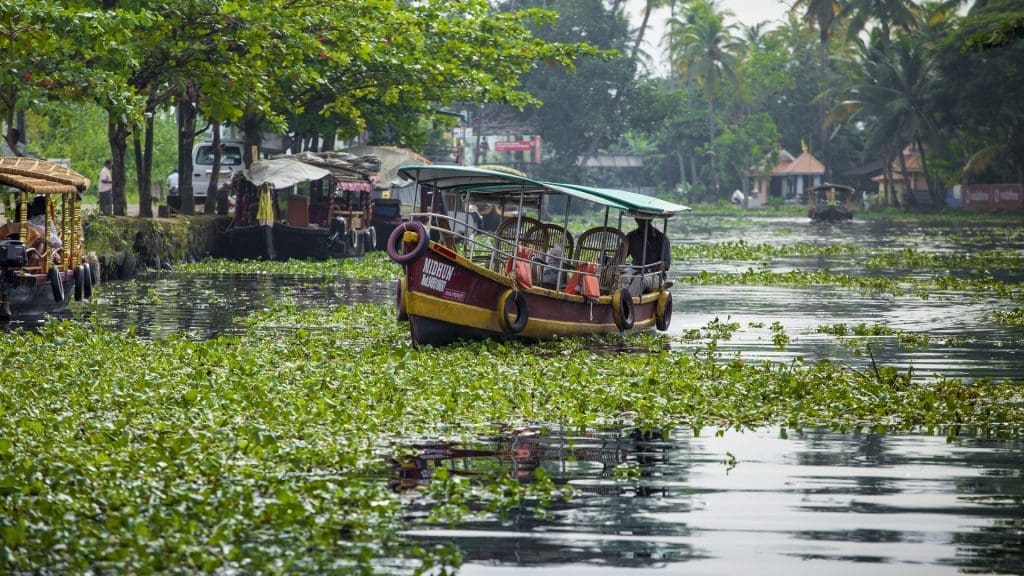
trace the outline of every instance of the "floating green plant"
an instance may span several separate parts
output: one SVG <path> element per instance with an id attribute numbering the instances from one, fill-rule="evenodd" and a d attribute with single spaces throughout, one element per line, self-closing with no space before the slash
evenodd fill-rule
<path id="1" fill-rule="evenodd" d="M 490 341 L 440 348 L 410 346 L 406 326 L 395 322 L 390 307 L 366 305 L 308 310 L 284 303 L 251 316 L 244 335 L 197 342 L 176 336 L 146 340 L 92 326 L 54 320 L 35 332 L 0 333 L 0 534 L 5 572 L 203 572 L 370 573 L 389 562 L 422 568 L 458 562 L 450 548 L 423 549 L 401 536 L 405 522 L 398 496 L 388 490 L 381 456 L 408 437 L 473 435 L 494 425 L 545 422 L 573 431 L 616 423 L 628 412 L 631 425 L 656 431 L 686 426 L 698 434 L 707 429 L 826 426 L 839 431 L 867 430 L 1018 435 L 1024 424 L 1019 382 L 968 382 L 940 377 L 922 380 L 886 367 L 859 371 L 827 361 L 749 362 L 717 355 L 714 344 L 739 327 L 729 320 L 714 322 L 701 331 L 710 341 L 668 350 L 653 336 L 631 355 L 591 348 L 575 338 L 536 345 Z M 468 513 L 495 513 L 528 499 L 542 511 L 546 500 L 567 496 L 552 487 L 520 492 L 498 474 L 465 487 L 467 499 L 490 502 L 483 510 L 448 499 L 437 520 L 457 522 Z"/>
<path id="2" fill-rule="evenodd" d="M 182 272 L 200 274 L 236 274 L 283 275 L 313 277 L 333 277 L 337 276 L 366 279 L 397 279 L 401 272 L 400 266 L 391 261 L 383 251 L 369 252 L 361 258 L 351 258 L 331 259 L 320 261 L 306 260 L 269 261 L 212 259 L 183 265 L 179 268 Z"/>
<path id="3" fill-rule="evenodd" d="M 993 311 L 992 315 L 996 322 L 1000 324 L 1012 326 L 1024 326 L 1024 307 L 1014 307 L 1009 310 L 999 310 Z"/>

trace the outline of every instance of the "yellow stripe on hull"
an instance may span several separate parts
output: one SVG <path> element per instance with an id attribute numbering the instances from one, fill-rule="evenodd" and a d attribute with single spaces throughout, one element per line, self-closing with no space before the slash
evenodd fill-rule
<path id="1" fill-rule="evenodd" d="M 409 315 L 423 317 L 480 330 L 504 334 L 498 322 L 497 311 L 420 293 L 409 292 L 406 297 L 406 308 Z M 556 336 L 580 336 L 594 334 L 616 333 L 620 331 L 614 322 L 600 323 L 571 322 L 530 317 L 524 330 L 519 336 L 529 338 L 542 339 Z M 643 330 L 654 326 L 654 317 L 636 320 L 631 331 Z"/>

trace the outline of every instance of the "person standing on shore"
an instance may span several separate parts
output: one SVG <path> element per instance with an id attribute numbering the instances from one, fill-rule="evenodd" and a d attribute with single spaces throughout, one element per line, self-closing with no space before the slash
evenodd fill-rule
<path id="1" fill-rule="evenodd" d="M 108 159 L 104 163 L 99 175 L 98 192 L 99 190 L 99 207 L 102 214 L 108 215 L 112 215 L 112 161 Z"/>

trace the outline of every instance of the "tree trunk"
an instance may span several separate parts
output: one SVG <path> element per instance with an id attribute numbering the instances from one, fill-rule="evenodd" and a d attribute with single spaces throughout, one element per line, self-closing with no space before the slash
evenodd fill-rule
<path id="1" fill-rule="evenodd" d="M 187 96 L 182 96 L 178 103 L 178 161 L 180 209 L 180 213 L 184 215 L 193 215 L 195 205 L 192 179 L 193 169 L 192 149 L 195 137 L 196 110 L 193 104 Z"/>
<path id="2" fill-rule="evenodd" d="M 262 118 L 248 113 L 243 119 L 242 125 L 244 141 L 243 161 L 247 169 L 253 162 L 259 158 L 259 147 L 261 140 L 260 135 L 262 123 Z"/>
<path id="3" fill-rule="evenodd" d="M 913 197 L 909 175 L 906 165 L 906 159 L 902 147 L 899 147 L 898 157 L 900 169 L 903 180 L 903 189 L 899 199 L 899 204 L 904 210 L 908 210 L 912 204 Z M 910 201 L 904 201 L 903 196 L 908 196 Z"/>
<path id="4" fill-rule="evenodd" d="M 826 104 L 824 97 L 818 97 L 818 106 L 819 136 L 821 146 L 822 160 L 825 170 L 824 178 L 826 182 L 831 181 L 830 153 L 828 139 L 828 128 L 825 123 Z M 823 32 L 820 39 L 819 46 L 819 60 L 821 77 L 819 87 L 819 94 L 824 93 L 828 78 L 828 60 L 827 53 L 828 35 Z"/>
<path id="5" fill-rule="evenodd" d="M 115 119 L 111 118 L 108 122 L 108 138 L 111 151 L 112 169 L 112 188 L 111 192 L 112 208 L 112 214 L 118 216 L 126 216 L 127 207 L 125 186 L 126 182 L 125 173 L 128 129 L 125 121 L 119 116 Z"/>
<path id="6" fill-rule="evenodd" d="M 219 181 L 221 162 L 221 139 L 220 122 L 214 120 L 211 124 L 212 134 L 212 142 L 214 153 L 213 164 L 211 174 L 206 192 L 206 200 L 203 213 L 209 215 L 215 214 L 216 210 L 216 203 L 217 191 L 221 185 Z"/>
<path id="7" fill-rule="evenodd" d="M 712 174 L 713 188 L 713 196 L 716 200 L 720 198 L 720 185 L 717 167 L 715 145 L 714 120 L 714 116 L 713 99 L 708 95 L 707 111 L 709 135 L 710 157 L 710 166 Z"/>
<path id="8" fill-rule="evenodd" d="M 930 196 L 933 202 L 934 208 L 938 209 L 942 207 L 944 200 L 941 188 L 934 184 L 929 173 L 925 149 L 920 139 L 916 139 L 916 143 L 921 157 L 922 168 Z"/>
<path id="9" fill-rule="evenodd" d="M 151 114 L 146 117 L 145 127 L 144 142 L 140 142 L 137 135 L 133 138 L 135 151 L 135 158 L 137 169 L 137 182 L 139 193 L 139 216 L 143 218 L 153 218 L 152 205 L 153 198 L 151 185 L 152 181 L 153 126 L 153 118 Z"/>

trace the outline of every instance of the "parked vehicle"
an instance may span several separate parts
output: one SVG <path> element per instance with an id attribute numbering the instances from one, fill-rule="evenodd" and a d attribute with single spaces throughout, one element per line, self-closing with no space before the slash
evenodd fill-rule
<path id="1" fill-rule="evenodd" d="M 390 257 L 405 268 L 397 292 L 398 317 L 409 321 L 412 340 L 420 344 L 441 345 L 459 340 L 518 338 L 532 339 L 668 328 L 672 312 L 672 298 L 661 261 L 647 266 L 626 261 L 629 251 L 627 236 L 621 229 L 624 217 L 660 223 L 663 237 L 667 219 L 689 208 L 652 197 L 625 191 L 543 182 L 511 174 L 466 167 L 413 165 L 401 168 L 400 174 L 417 182 L 420 201 L 416 212 L 390 235 L 387 248 Z M 464 218 L 470 207 L 481 203 L 498 206 L 507 216 L 493 233 L 472 224 L 478 220 Z M 569 228 L 569 211 L 583 203 L 603 218 L 603 224 L 574 234 Z"/>
<path id="2" fill-rule="evenodd" d="M 0 321 L 29 318 L 63 310 L 72 296 L 77 300 L 90 298 L 92 293 L 92 270 L 83 257 L 83 232 L 81 222 L 81 196 L 89 185 L 89 180 L 68 168 L 42 160 L 22 157 L 0 157 L 0 184 L 14 188 L 17 192 L 17 207 L 14 221 L 6 223 L 0 236 Z"/>
<path id="3" fill-rule="evenodd" d="M 376 243 L 375 231 L 371 223 L 371 197 L 375 175 L 379 167 L 374 158 L 327 152 L 307 153 L 256 161 L 231 182 L 236 204 L 232 227 L 227 231 L 228 257 L 240 259 L 318 259 L 359 256 Z"/>
<path id="4" fill-rule="evenodd" d="M 212 141 L 206 140 L 193 145 L 193 166 L 192 181 L 194 202 L 197 207 L 205 204 L 209 186 L 213 171 L 215 150 Z M 244 170 L 243 156 L 244 140 L 238 139 L 222 139 L 220 144 L 221 152 L 221 161 L 218 180 L 218 187 L 229 186 L 236 172 Z M 169 187 L 167 202 L 174 209 L 180 209 L 181 199 L 178 189 Z"/>

